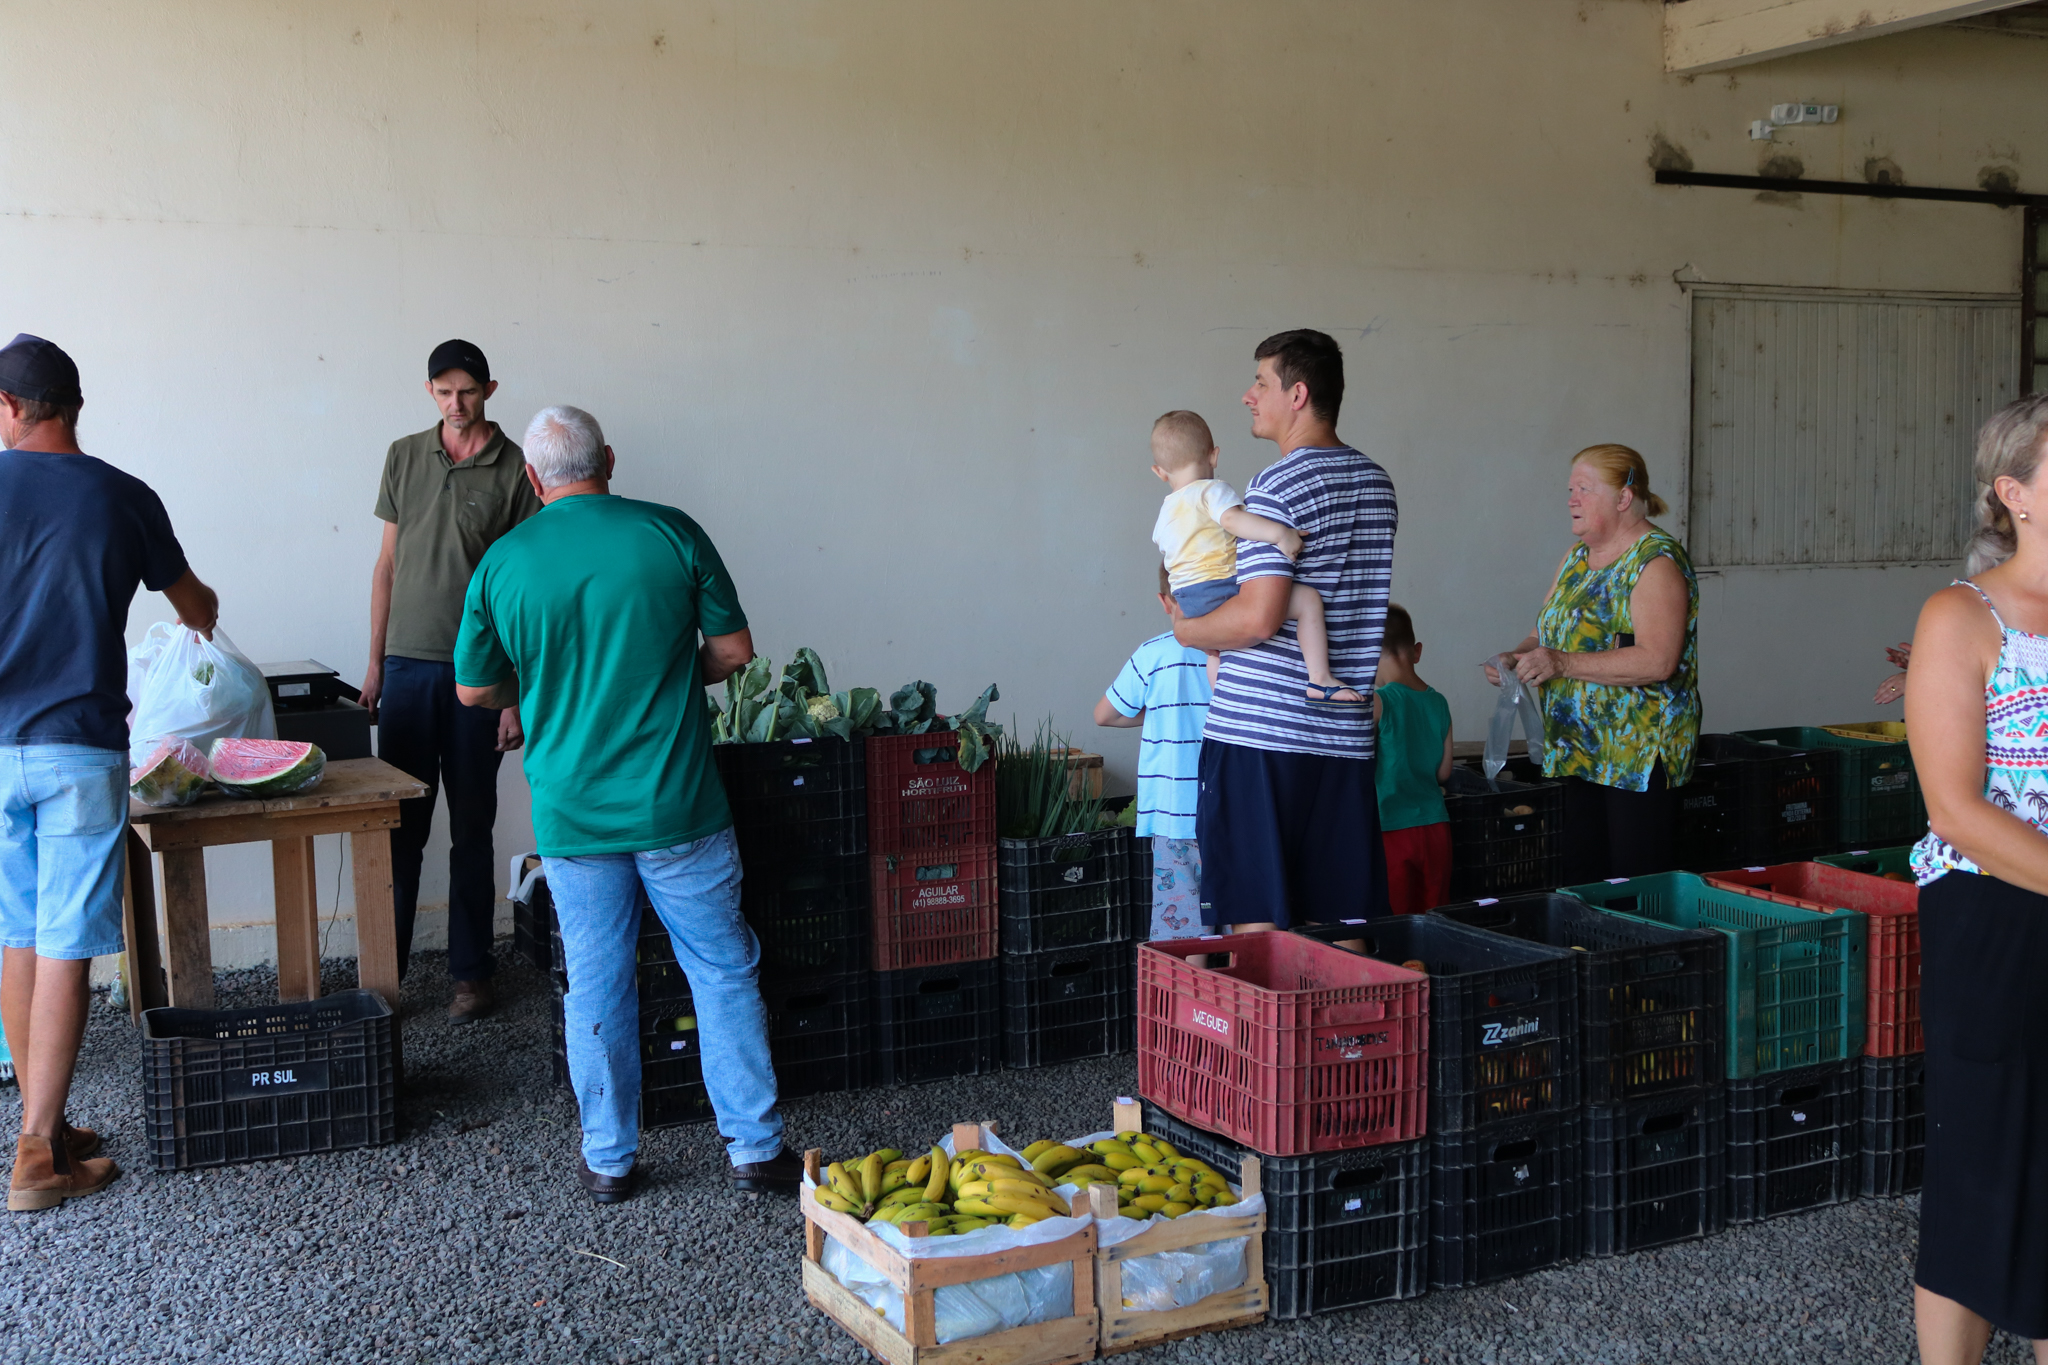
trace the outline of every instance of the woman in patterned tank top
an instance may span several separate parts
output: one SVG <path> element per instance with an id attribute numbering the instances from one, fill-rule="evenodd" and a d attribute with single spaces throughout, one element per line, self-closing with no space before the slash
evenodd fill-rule
<path id="1" fill-rule="evenodd" d="M 1651 488 L 1644 457 L 1624 445 L 1588 447 L 1573 457 L 1567 502 L 1576 544 L 1561 562 L 1533 633 L 1511 652 L 1517 677 L 1539 687 L 1545 734 L 1541 761 L 1545 775 L 1566 780 L 1564 877 L 1568 884 L 1670 870 L 1674 861 L 1669 790 L 1690 781 L 1700 723 L 1696 631 L 1698 589 L 1685 548 L 1648 519 L 1668 510 Z"/>
<path id="2" fill-rule="evenodd" d="M 1921 977 L 1927 1126 L 1915 1308 L 1922 1358 L 1929 1365 L 1959 1365 L 1980 1360 L 1993 1326 L 2033 1339 L 2036 1361 L 2048 1361 L 2048 972 L 2048 596 L 2048 480 L 2041 457 L 2048 438 L 2048 394 L 2020 400 L 1997 413 L 1980 432 L 1975 459 L 1979 526 L 1969 551 L 1968 577 L 1932 596 L 1920 616 L 1909 663 L 1908 736 L 1931 823 L 1911 860 L 1920 886 Z"/>

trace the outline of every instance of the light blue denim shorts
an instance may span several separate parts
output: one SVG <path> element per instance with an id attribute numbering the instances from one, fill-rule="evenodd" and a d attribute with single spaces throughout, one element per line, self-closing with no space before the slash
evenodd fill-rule
<path id="1" fill-rule="evenodd" d="M 123 951 L 123 854 L 128 812 L 128 755 L 124 752 L 72 744 L 0 745 L 0 946 L 34 950 L 42 957 L 79 960 Z"/>

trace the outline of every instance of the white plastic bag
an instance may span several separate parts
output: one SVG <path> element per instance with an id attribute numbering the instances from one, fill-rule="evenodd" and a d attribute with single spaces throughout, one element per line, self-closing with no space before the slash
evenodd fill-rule
<path id="1" fill-rule="evenodd" d="M 1250 1237 L 1237 1236 L 1122 1261 L 1121 1272 L 1123 1308 L 1139 1311 L 1165 1311 L 1197 1302 L 1213 1294 L 1241 1287 L 1247 1280 L 1246 1258 Z M 1184 1227 L 1192 1220 L 1258 1216 L 1266 1211 L 1262 1192 L 1221 1208 L 1191 1210 L 1172 1221 L 1157 1213 L 1142 1221 L 1122 1215 L 1097 1221 L 1099 1245 L 1112 1247 L 1168 1222 Z M 1094 1142 L 1116 1136 L 1106 1131 L 1069 1140 L 1067 1145 L 1082 1150 Z M 1081 1198 L 1079 1191 L 1063 1184 L 1061 1191 L 1071 1200 Z M 1224 1176 L 1233 1193 L 1242 1194 L 1241 1187 Z"/>
<path id="2" fill-rule="evenodd" d="M 1073 1315 L 1073 1261 L 1061 1261 L 1052 1265 L 944 1287 L 934 1291 L 934 1319 L 938 1342 L 945 1343 Z M 1086 1227 L 1090 1220 L 1084 1217 L 1049 1217 L 1021 1230 L 999 1224 L 952 1237 L 910 1238 L 891 1223 L 873 1223 L 867 1229 L 910 1260 L 980 1255 L 1063 1240 Z M 906 1331 L 903 1295 L 883 1274 L 829 1235 L 820 1261 L 825 1269 L 859 1298 L 880 1313 L 897 1331 Z M 990 1153 L 1018 1155 L 993 1134 L 983 1131 L 982 1145 Z M 955 1151 L 950 1133 L 939 1144 L 949 1155 Z"/>
<path id="3" fill-rule="evenodd" d="M 211 641 L 181 624 L 158 622 L 128 652 L 128 692 L 135 709 L 131 719 L 131 766 L 141 766 L 165 738 L 183 738 L 205 753 L 214 739 L 234 737 L 276 739 L 276 728 L 268 686 L 259 669 L 236 649 L 225 633 L 216 627 Z"/>
<path id="4" fill-rule="evenodd" d="M 1500 677 L 1500 694 L 1491 720 L 1483 754 L 1483 771 L 1491 785 L 1505 766 L 1516 722 L 1520 720 L 1531 759 L 1541 760 L 1545 744 L 1542 716 L 1535 690 L 1515 675 L 1509 655 L 1501 654 L 1490 661 Z"/>

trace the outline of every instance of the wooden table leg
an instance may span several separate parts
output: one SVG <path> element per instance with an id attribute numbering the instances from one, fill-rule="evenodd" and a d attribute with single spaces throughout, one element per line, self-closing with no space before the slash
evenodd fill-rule
<path id="1" fill-rule="evenodd" d="M 125 967 L 132 1020 L 138 1022 L 142 1010 L 164 1006 L 168 1003 L 157 919 L 153 864 L 149 847 L 132 827 L 126 836 L 124 892 L 124 937 L 126 957 Z"/>
<path id="2" fill-rule="evenodd" d="M 400 1007 L 400 984 L 394 900 L 394 887 L 389 830 L 379 829 L 350 834 L 358 953 L 358 983 L 361 988 L 378 992 L 397 1015 Z M 394 1018 L 393 1035 L 397 1076 L 403 1079 L 402 1030 Z"/>
<path id="3" fill-rule="evenodd" d="M 167 933 L 168 985 L 169 1004 L 182 1008 L 211 1009 L 216 1005 L 210 947 L 210 932 L 203 848 L 168 849 L 161 854 L 165 886 L 164 916 Z"/>
<path id="4" fill-rule="evenodd" d="M 313 840 L 310 836 L 272 840 L 276 932 L 278 956 L 278 991 L 280 1001 L 308 1001 L 320 997 L 319 929 Z"/>

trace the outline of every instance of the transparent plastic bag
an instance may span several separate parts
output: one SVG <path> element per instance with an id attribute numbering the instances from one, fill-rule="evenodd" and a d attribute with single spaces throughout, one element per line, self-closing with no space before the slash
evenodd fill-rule
<path id="1" fill-rule="evenodd" d="M 259 670 L 217 626 L 210 641 L 195 631 L 176 623 L 158 622 L 128 652 L 128 692 L 135 709 L 130 722 L 132 767 L 142 767 L 165 738 L 185 739 L 204 754 L 218 738 L 277 738 L 269 687 Z"/>
<path id="2" fill-rule="evenodd" d="M 1482 767 L 1489 784 L 1498 790 L 1496 779 L 1505 766 L 1516 722 L 1520 721 L 1531 758 L 1540 760 L 1545 745 L 1542 715 L 1535 690 L 1515 675 L 1510 657 L 1504 653 L 1489 661 L 1500 677 L 1499 696 L 1491 719 L 1483 753 Z"/>
<path id="3" fill-rule="evenodd" d="M 154 741 L 151 751 L 130 771 L 130 792 L 145 805 L 156 808 L 188 806 L 195 801 L 210 779 L 206 756 L 188 741 L 175 737 Z"/>
<path id="4" fill-rule="evenodd" d="M 1126 1260 L 1121 1265 L 1123 1308 L 1141 1311 L 1167 1311 L 1243 1285 L 1247 1279 L 1246 1256 L 1250 1237 L 1238 1236 Z M 1262 1192 L 1220 1208 L 1191 1210 L 1172 1221 L 1157 1213 L 1144 1221 L 1123 1216 L 1098 1220 L 1099 1245 L 1112 1247 L 1166 1223 L 1184 1227 L 1192 1220 L 1258 1216 L 1266 1211 Z M 1106 1131 L 1068 1140 L 1068 1146 L 1085 1149 L 1093 1142 L 1116 1135 Z M 1059 1191 L 1071 1201 L 1082 1200 L 1078 1189 L 1063 1184 Z M 1240 1186 L 1224 1176 L 1234 1194 L 1243 1194 Z"/>
<path id="5" fill-rule="evenodd" d="M 938 1342 L 945 1343 L 1073 1315 L 1073 1261 L 1062 1261 L 1055 1264 L 943 1287 L 934 1291 L 934 1318 Z M 912 1260 L 980 1255 L 1063 1240 L 1086 1227 L 1090 1220 L 1086 1217 L 1050 1217 L 1020 1230 L 1000 1224 L 958 1236 L 913 1239 L 888 1222 L 869 1224 L 869 1231 Z M 882 1273 L 829 1235 L 820 1260 L 825 1269 L 899 1331 L 906 1331 L 902 1293 Z M 1019 1155 L 994 1134 L 984 1131 L 981 1144 L 988 1153 Z M 950 1155 L 956 1150 L 950 1132 L 938 1144 Z"/>

